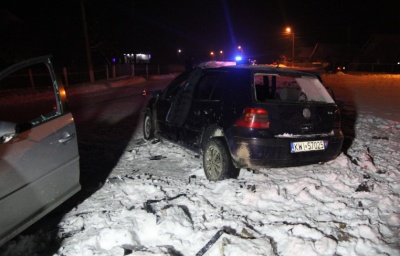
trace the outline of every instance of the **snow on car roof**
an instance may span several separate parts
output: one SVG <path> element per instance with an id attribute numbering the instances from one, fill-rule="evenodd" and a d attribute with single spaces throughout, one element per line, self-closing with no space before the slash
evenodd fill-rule
<path id="1" fill-rule="evenodd" d="M 235 66 L 236 64 L 236 62 L 232 61 L 206 61 L 208 62 L 203 62 L 198 65 L 198 67 L 207 68 L 215 68 L 227 66 Z"/>
<path id="2" fill-rule="evenodd" d="M 311 70 L 306 70 L 298 68 L 284 67 L 268 65 L 237 65 L 231 66 L 227 65 L 225 66 L 220 66 L 221 68 L 232 69 L 246 69 L 255 72 L 265 72 L 278 74 L 282 74 L 300 76 L 305 76 L 303 75 L 310 76 L 318 76 L 319 74 L 318 72 Z M 212 67 L 207 67 L 210 68 Z"/>

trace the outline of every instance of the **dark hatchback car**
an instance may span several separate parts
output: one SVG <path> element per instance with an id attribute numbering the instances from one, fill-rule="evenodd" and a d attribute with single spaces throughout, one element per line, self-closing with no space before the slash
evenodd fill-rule
<path id="1" fill-rule="evenodd" d="M 251 168 L 296 166 L 333 160 L 341 151 L 343 136 L 341 129 L 339 109 L 334 100 L 323 85 L 319 76 L 315 73 L 264 65 L 234 66 L 220 66 L 215 62 L 201 65 L 193 70 L 182 73 L 162 91 L 156 92 L 145 110 L 143 130 L 145 139 L 150 139 L 155 136 L 163 138 L 194 150 L 203 154 L 203 167 L 208 180 L 219 180 L 238 175 L 240 168 Z"/>

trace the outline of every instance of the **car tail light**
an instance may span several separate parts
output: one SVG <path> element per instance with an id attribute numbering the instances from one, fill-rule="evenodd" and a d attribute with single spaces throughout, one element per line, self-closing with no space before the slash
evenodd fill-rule
<path id="1" fill-rule="evenodd" d="M 261 109 L 250 108 L 246 108 L 243 112 L 240 118 L 235 124 L 237 126 L 252 128 L 256 128 L 261 129 L 269 128 L 270 124 L 267 110 Z"/>

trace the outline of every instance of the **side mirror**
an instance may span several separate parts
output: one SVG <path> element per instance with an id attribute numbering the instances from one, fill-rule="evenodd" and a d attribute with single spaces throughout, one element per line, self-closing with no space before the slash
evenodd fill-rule
<path id="1" fill-rule="evenodd" d="M 17 135 L 16 126 L 18 126 L 14 123 L 10 122 L 0 121 L 0 144 L 6 143 L 11 140 L 11 139 Z"/>

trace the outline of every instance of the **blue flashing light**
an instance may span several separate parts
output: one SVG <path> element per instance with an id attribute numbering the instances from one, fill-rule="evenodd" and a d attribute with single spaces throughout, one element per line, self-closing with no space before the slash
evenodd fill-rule
<path id="1" fill-rule="evenodd" d="M 241 61 L 242 59 L 242 57 L 240 56 L 236 56 L 235 59 L 237 61 Z"/>

